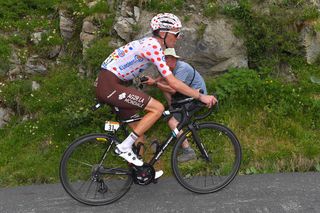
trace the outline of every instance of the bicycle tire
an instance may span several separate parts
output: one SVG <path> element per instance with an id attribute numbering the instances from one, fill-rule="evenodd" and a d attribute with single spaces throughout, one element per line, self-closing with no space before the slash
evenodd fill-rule
<path id="1" fill-rule="evenodd" d="M 105 134 L 89 134 L 75 140 L 65 151 L 61 159 L 59 171 L 60 180 L 63 187 L 70 196 L 76 200 L 84 204 L 96 206 L 109 204 L 119 199 L 127 193 L 133 182 L 127 162 L 115 156 L 113 144 L 111 143 L 112 139 L 112 136 Z M 102 157 L 106 154 L 104 161 L 102 161 Z M 108 171 L 108 174 L 107 174 L 99 171 Z M 121 170 L 123 174 L 115 174 L 120 172 Z"/>
<path id="2" fill-rule="evenodd" d="M 203 153 L 201 153 L 195 142 L 196 138 L 190 129 L 189 129 L 183 134 L 179 138 L 173 149 L 171 162 L 174 175 L 178 182 L 185 188 L 193 192 L 203 194 L 216 192 L 227 186 L 236 176 L 240 168 L 241 158 L 242 156 L 240 144 L 235 134 L 228 128 L 220 124 L 214 123 L 203 123 L 195 125 L 196 131 L 209 157 L 208 159 L 205 158 Z M 181 144 L 187 139 L 190 145 L 195 151 L 196 157 L 192 160 L 185 162 L 179 162 L 179 152 L 181 152 Z"/>

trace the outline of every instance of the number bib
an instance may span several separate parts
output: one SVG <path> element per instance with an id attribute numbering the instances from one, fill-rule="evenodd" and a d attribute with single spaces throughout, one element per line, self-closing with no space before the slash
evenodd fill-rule
<path id="1" fill-rule="evenodd" d="M 105 131 L 108 131 L 113 132 L 117 130 L 120 126 L 119 122 L 109 121 L 105 121 Z"/>

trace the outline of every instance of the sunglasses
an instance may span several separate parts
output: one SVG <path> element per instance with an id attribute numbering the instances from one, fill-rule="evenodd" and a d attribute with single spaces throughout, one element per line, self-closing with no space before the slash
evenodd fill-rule
<path id="1" fill-rule="evenodd" d="M 171 31 L 163 31 L 161 32 L 166 32 L 172 34 L 177 38 L 181 36 L 183 34 L 179 31 L 175 32 Z"/>

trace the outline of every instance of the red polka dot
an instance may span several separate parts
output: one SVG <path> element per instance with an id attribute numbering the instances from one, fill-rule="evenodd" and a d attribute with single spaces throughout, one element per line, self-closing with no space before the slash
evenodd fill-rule
<path id="1" fill-rule="evenodd" d="M 152 57 L 151 61 L 154 63 L 155 61 Z"/>
<path id="2" fill-rule="evenodd" d="M 143 57 L 144 59 L 145 56 L 142 52 L 141 57 Z"/>
<path id="3" fill-rule="evenodd" d="M 164 70 L 163 69 L 162 74 L 166 74 L 166 70 Z"/>
<path id="4" fill-rule="evenodd" d="M 129 75 L 129 73 L 126 73 L 126 75 Z"/>
<path id="5" fill-rule="evenodd" d="M 152 54 L 149 52 L 145 53 L 150 56 Z"/>
<path id="6" fill-rule="evenodd" d="M 127 51 L 129 50 L 125 50 L 125 53 L 129 52 Z"/>
<path id="7" fill-rule="evenodd" d="M 152 46 L 154 47 L 152 48 L 157 49 L 157 46 L 155 45 Z"/>
<path id="8" fill-rule="evenodd" d="M 124 77 L 124 75 L 121 76 Z"/>
<path id="9" fill-rule="evenodd" d="M 157 60 L 160 61 L 161 61 L 161 58 L 158 57 Z"/>
<path id="10" fill-rule="evenodd" d="M 157 51 L 154 52 L 155 55 L 159 55 L 159 52 Z"/>
<path id="11" fill-rule="evenodd" d="M 114 57 L 119 58 L 119 56 L 117 55 Z"/>
<path id="12" fill-rule="evenodd" d="M 116 67 L 112 67 L 114 68 L 112 69 L 116 71 L 118 69 Z"/>
<path id="13" fill-rule="evenodd" d="M 119 76 L 122 76 L 120 75 L 122 74 L 118 73 Z"/>
<path id="14" fill-rule="evenodd" d="M 164 66 L 164 64 L 160 64 L 160 67 L 163 68 Z"/>

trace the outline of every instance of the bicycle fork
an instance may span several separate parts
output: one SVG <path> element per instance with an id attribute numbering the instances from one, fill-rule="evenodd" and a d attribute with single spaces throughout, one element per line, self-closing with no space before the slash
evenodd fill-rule
<path id="1" fill-rule="evenodd" d="M 197 131 L 198 128 L 199 130 L 199 128 L 198 124 L 194 123 L 188 125 L 188 129 L 192 132 L 192 136 L 194 140 L 196 145 L 200 151 L 200 152 L 205 160 L 210 161 L 211 161 L 211 160 L 202 142 L 201 141 L 201 140 Z"/>

